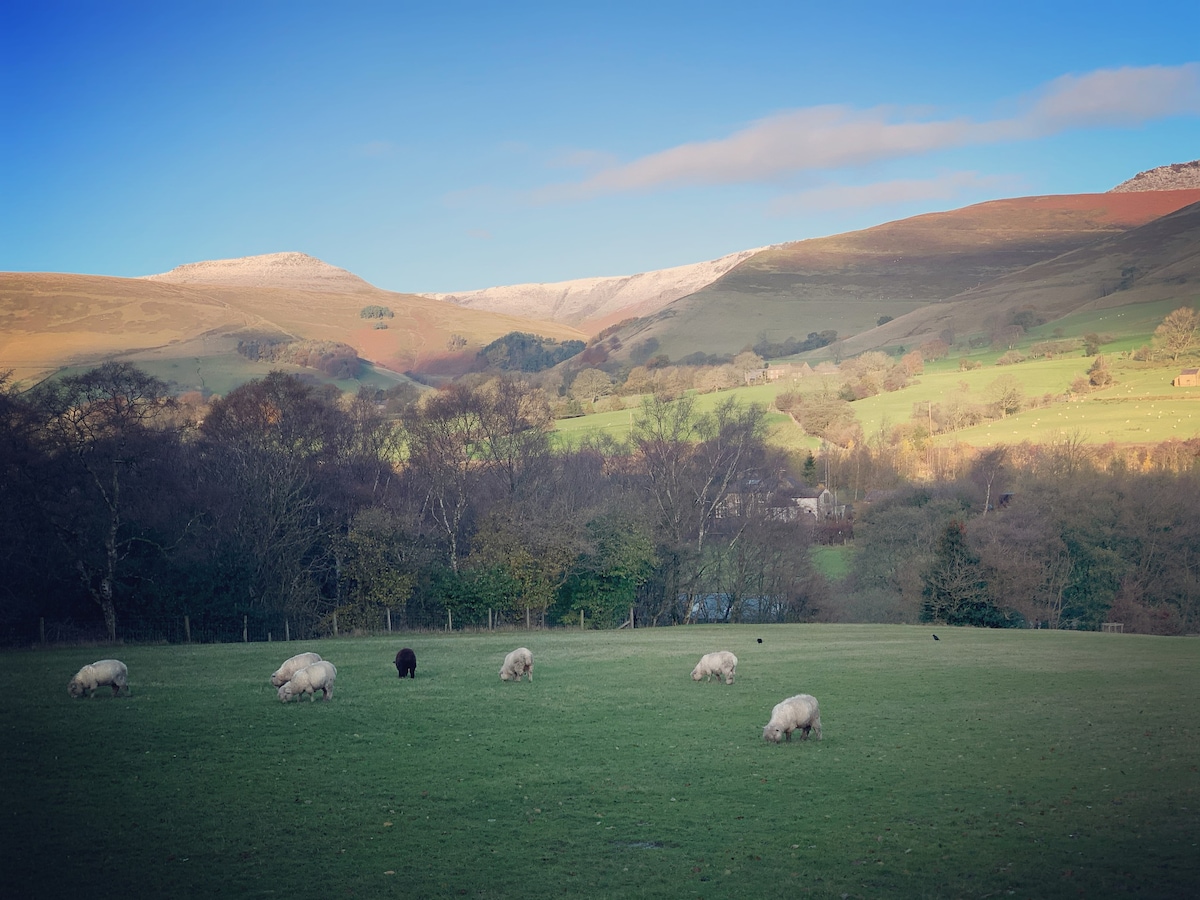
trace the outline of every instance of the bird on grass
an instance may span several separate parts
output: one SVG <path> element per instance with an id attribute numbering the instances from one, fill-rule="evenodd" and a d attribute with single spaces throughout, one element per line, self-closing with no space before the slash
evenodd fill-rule
<path id="1" fill-rule="evenodd" d="M 932 636 L 933 640 L 937 641 L 940 640 L 936 634 L 933 634 Z"/>

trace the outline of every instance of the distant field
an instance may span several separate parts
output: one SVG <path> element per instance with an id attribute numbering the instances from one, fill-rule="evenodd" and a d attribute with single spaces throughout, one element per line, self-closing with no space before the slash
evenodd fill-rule
<path id="1" fill-rule="evenodd" d="M 333 379 L 316 370 L 277 362 L 253 361 L 235 353 L 199 358 L 158 358 L 132 361 L 133 365 L 165 382 L 177 393 L 199 390 L 223 396 L 235 388 L 251 380 L 263 378 L 272 371 L 281 371 L 314 379 L 322 383 L 332 384 L 345 392 L 355 393 L 363 385 L 385 389 L 400 383 L 411 383 L 407 377 L 373 365 L 365 365 L 359 379 Z M 60 375 L 79 374 L 92 366 L 66 368 L 55 374 Z"/>
<path id="2" fill-rule="evenodd" d="M 960 897 L 1191 896 L 1199 880 L 1200 641 L 1127 635 L 957 629 L 892 626 L 773 626 L 686 627 L 613 632 L 521 632 L 327 640 L 313 643 L 56 649 L 3 654 L 8 692 L 0 761 L 5 777 L 5 891 L 12 897 L 346 896 L 379 897 Z M 340 672 L 333 702 L 279 704 L 266 678 L 286 654 L 311 647 L 335 662 Z M 773 704 L 797 691 L 820 699 L 825 740 L 767 745 L 760 736 Z M 70 700 L 65 683 L 81 664 L 112 653 L 130 665 L 131 697 Z M 735 685 L 693 683 L 687 675 L 701 652 L 730 648 L 740 659 Z M 504 652 L 523 643 L 535 654 L 535 683 L 503 684 L 496 675 Z M 417 679 L 400 683 L 390 661 L 402 644 L 418 652 Z"/>

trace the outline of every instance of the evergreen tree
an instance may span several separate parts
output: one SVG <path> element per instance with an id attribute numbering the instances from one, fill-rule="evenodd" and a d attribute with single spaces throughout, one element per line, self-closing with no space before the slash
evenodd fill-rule
<path id="1" fill-rule="evenodd" d="M 992 602 L 980 558 L 968 548 L 963 522 L 956 519 L 949 522 L 939 540 L 933 561 L 924 574 L 923 598 L 920 615 L 921 621 L 954 625 L 967 625 L 1001 627 L 1007 624 L 1006 617 Z"/>

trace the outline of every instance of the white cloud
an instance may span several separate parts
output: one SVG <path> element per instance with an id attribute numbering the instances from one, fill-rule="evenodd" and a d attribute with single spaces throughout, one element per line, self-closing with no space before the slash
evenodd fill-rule
<path id="1" fill-rule="evenodd" d="M 1063 76 L 1045 85 L 1028 103 L 1026 111 L 1013 118 L 979 122 L 963 118 L 935 119 L 892 108 L 854 109 L 844 106 L 823 106 L 794 110 L 763 118 L 726 137 L 676 146 L 621 165 L 609 165 L 577 182 L 552 186 L 535 193 L 535 199 L 546 201 L 574 199 L 613 193 L 658 190 L 681 186 L 776 182 L 798 173 L 854 167 L 968 145 L 1027 139 L 1076 128 L 1134 125 L 1156 118 L 1200 113 L 1200 64 L 1191 63 L 1179 66 L 1129 67 Z M 603 158 L 580 151 L 580 160 Z"/>
<path id="2" fill-rule="evenodd" d="M 1013 179 L 994 176 L 982 176 L 975 172 L 953 172 L 930 179 L 904 179 L 858 185 L 831 184 L 783 196 L 771 202 L 770 213 L 781 216 L 800 211 L 809 212 L 818 211 L 822 212 L 875 207 L 936 200 L 952 200 L 968 192 L 983 190 L 1002 190 L 1012 185 Z"/>
<path id="3" fill-rule="evenodd" d="M 1026 119 L 1033 129 L 1041 133 L 1053 133 L 1070 128 L 1133 125 L 1150 120 L 1176 115 L 1200 113 L 1200 63 L 1172 67 L 1156 66 L 1100 70 L 1082 75 L 1066 75 L 1048 83 Z"/>

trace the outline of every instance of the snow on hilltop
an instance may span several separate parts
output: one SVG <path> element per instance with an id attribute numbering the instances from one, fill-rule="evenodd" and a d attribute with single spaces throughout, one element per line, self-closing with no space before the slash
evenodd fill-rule
<path id="1" fill-rule="evenodd" d="M 1200 188 L 1200 160 L 1190 162 L 1171 164 L 1140 172 L 1132 178 L 1113 188 L 1110 192 L 1126 192 L 1193 189 Z"/>
<path id="2" fill-rule="evenodd" d="M 615 320 L 623 315 L 645 315 L 710 284 L 740 263 L 761 250 L 755 249 L 731 254 L 715 260 L 626 276 L 597 277 L 550 283 L 534 283 L 495 287 L 456 293 L 426 293 L 421 296 L 455 303 L 469 308 L 518 315 L 530 318 L 563 322 L 575 325 L 585 321 L 603 319 Z"/>
<path id="3" fill-rule="evenodd" d="M 300 252 L 284 252 L 255 256 L 199 262 L 181 265 L 163 274 L 143 276 L 147 280 L 185 284 L 207 284 L 246 287 L 274 287 L 318 291 L 351 292 L 374 289 L 369 283 L 347 271 Z"/>

